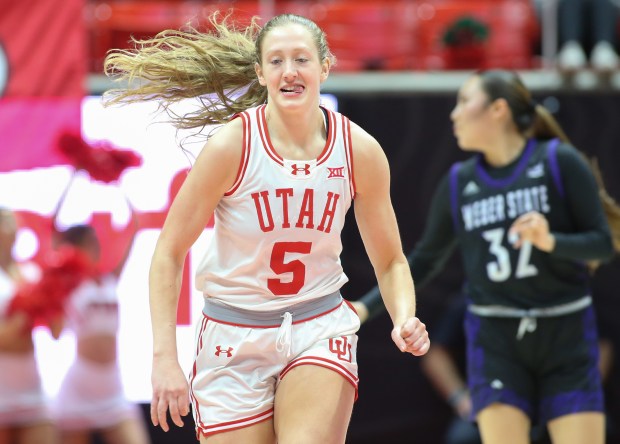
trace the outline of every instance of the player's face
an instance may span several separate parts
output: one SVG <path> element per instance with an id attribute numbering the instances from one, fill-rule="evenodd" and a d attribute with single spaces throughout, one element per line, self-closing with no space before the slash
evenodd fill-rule
<path id="1" fill-rule="evenodd" d="M 262 45 L 262 57 L 261 64 L 256 66 L 256 70 L 260 84 L 267 87 L 270 102 L 277 106 L 289 109 L 307 104 L 317 105 L 319 99 L 320 85 L 327 77 L 329 70 L 329 60 L 320 61 L 317 47 L 309 30 L 300 24 L 288 24 L 273 29 L 265 36 Z"/>
<path id="2" fill-rule="evenodd" d="M 466 81 L 460 89 L 457 98 L 457 103 L 450 116 L 453 123 L 453 130 L 458 142 L 459 147 L 465 150 L 475 150 L 484 146 L 489 126 L 493 124 L 489 117 L 489 101 L 488 97 L 481 87 L 479 77 L 475 76 Z"/>

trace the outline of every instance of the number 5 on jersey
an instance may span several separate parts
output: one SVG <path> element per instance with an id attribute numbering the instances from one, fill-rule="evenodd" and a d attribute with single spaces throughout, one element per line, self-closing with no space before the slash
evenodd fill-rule
<path id="1" fill-rule="evenodd" d="M 270 278 L 267 281 L 267 286 L 272 293 L 279 296 L 287 296 L 297 294 L 301 289 L 305 283 L 306 269 L 305 265 L 302 261 L 297 259 L 285 263 L 286 253 L 310 254 L 312 245 L 311 242 L 276 242 L 273 247 L 270 260 L 270 267 L 276 274 L 281 275 L 287 273 L 293 274 L 291 281 L 284 281 L 280 279 Z"/>

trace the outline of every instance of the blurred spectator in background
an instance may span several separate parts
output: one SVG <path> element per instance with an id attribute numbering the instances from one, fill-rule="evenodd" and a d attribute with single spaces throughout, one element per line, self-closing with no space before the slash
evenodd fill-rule
<path id="1" fill-rule="evenodd" d="M 22 444 L 26 443 L 53 444 L 58 442 L 43 389 L 35 356 L 30 321 L 25 313 L 21 311 L 11 312 L 10 307 L 14 295 L 21 284 L 38 278 L 36 269 L 17 262 L 13 254 L 13 250 L 18 226 L 15 214 L 6 208 L 0 208 L 0 444 Z"/>
<path id="2" fill-rule="evenodd" d="M 150 440 L 141 409 L 126 399 L 117 360 L 117 332 L 119 325 L 119 312 L 117 290 L 118 280 L 133 242 L 132 236 L 122 260 L 112 272 L 104 274 L 100 273 L 85 281 L 72 294 L 66 307 L 66 322 L 75 334 L 77 347 L 76 356 L 62 383 L 56 402 L 55 413 L 63 444 L 85 444 L 90 442 L 91 437 L 95 432 L 106 444 L 148 444 Z M 99 262 L 101 245 L 93 227 L 89 225 L 75 225 L 57 233 L 57 246 L 72 245 L 87 253 L 95 265 Z"/>
<path id="3" fill-rule="evenodd" d="M 618 2 L 614 0 L 559 0 L 558 16 L 559 46 L 559 51 L 557 60 L 559 69 L 574 70 L 585 68 L 588 63 L 587 52 L 590 56 L 589 61 L 592 69 L 604 71 L 613 70 L 619 68 L 619 58 L 615 48 L 617 40 L 618 18 Z"/>

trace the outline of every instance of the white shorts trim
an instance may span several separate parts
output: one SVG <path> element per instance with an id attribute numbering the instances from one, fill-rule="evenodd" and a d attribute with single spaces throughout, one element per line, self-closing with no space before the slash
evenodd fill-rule
<path id="1" fill-rule="evenodd" d="M 254 425 L 273 417 L 274 409 L 272 408 L 267 411 L 241 420 L 218 424 L 213 426 L 197 426 L 198 436 L 198 440 L 200 435 L 207 437 L 208 436 L 223 432 L 226 432 Z"/>

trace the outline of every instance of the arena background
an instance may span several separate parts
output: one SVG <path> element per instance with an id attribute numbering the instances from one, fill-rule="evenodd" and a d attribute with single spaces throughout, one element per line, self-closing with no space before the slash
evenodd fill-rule
<path id="1" fill-rule="evenodd" d="M 51 137 L 54 131 L 40 122 L 79 127 L 79 105 L 85 94 L 99 94 L 111 85 L 100 75 L 102 59 L 107 48 L 127 41 L 127 36 L 138 29 L 145 36 L 175 24 L 135 22 L 122 29 L 109 29 L 112 3 L 120 7 L 166 5 L 175 3 L 138 1 L 32 0 L 20 2 L 0 0 L 0 170 L 10 173 L 10 160 L 26 151 L 37 168 L 54 165 L 57 159 L 40 166 L 45 136 Z M 422 232 L 429 203 L 436 184 L 454 161 L 464 158 L 455 143 L 449 118 L 457 89 L 470 71 L 436 71 L 429 65 L 439 59 L 429 52 L 427 58 L 412 56 L 410 66 L 400 72 L 378 71 L 385 67 L 373 60 L 349 74 L 336 70 L 323 87 L 324 92 L 336 95 L 339 110 L 368 131 L 382 144 L 392 167 L 392 197 L 406 252 L 412 248 Z M 391 322 L 385 313 L 362 327 L 359 333 L 360 390 L 348 435 L 348 444 L 438 444 L 452 413 L 421 372 L 418 359 L 398 352 L 390 339 Z M 620 199 L 620 73 L 604 76 L 586 70 L 573 76 L 553 71 L 549 59 L 530 57 L 537 62 L 520 71 L 538 100 L 552 110 L 576 146 L 598 158 L 611 196 Z M 598 270 L 593 291 L 601 330 L 613 341 L 616 356 L 620 356 L 620 325 L 615 319 L 620 307 L 617 292 L 620 261 L 616 259 Z M 351 211 L 344 233 L 342 263 L 351 281 L 342 289 L 345 298 L 356 299 L 375 285 L 373 272 L 367 259 Z M 461 285 L 461 257 L 455 256 L 441 275 L 418 293 L 418 315 L 428 326 L 432 337 L 433 323 Z M 532 20 L 527 19 L 509 32 L 501 21 L 494 22 L 500 31 L 495 56 L 509 55 L 508 49 L 518 47 L 521 55 L 530 55 L 529 40 L 537 34 L 526 35 Z M 612 432 L 609 443 L 620 442 L 613 428 L 620 425 L 620 391 L 618 380 L 620 366 L 616 365 L 606 389 Z M 190 417 L 183 428 L 173 427 L 169 433 L 150 427 L 154 444 L 196 442 Z M 34 191 L 49 198 L 49 204 L 42 212 L 30 213 L 32 224 L 45 222 L 39 215 L 49 217 L 61 189 L 49 183 L 32 184 Z M 0 204 L 16 203 L 17 210 L 25 210 L 26 190 L 6 188 L 0 179 Z M 464 10 L 475 3 L 479 14 L 486 14 L 491 5 L 529 3 L 518 0 L 458 1 L 452 2 Z M 341 60 L 340 69 L 353 66 L 359 57 L 345 58 L 346 43 L 357 41 L 347 29 L 340 48 L 333 48 Z M 438 4 L 451 2 L 410 0 L 402 2 L 411 16 L 423 17 L 429 3 Z M 148 346 L 123 365 L 150 368 Z M 164 210 L 146 216 L 148 235 L 153 237 L 164 216 Z M 377 40 L 366 24 L 354 30 L 367 34 L 361 45 L 362 56 L 368 54 L 368 46 Z M 119 135 L 113 128 L 87 128 L 93 138 L 113 138 Z M 413 42 L 413 35 L 391 34 L 387 26 L 385 44 Z M 243 2 L 253 14 L 266 4 L 277 7 L 278 1 Z M 178 5 L 215 7 L 226 2 L 179 2 Z M 144 187 L 146 194 L 168 197 L 169 190 Z M 553 54 L 552 38 L 542 42 L 542 56 Z M 433 33 L 448 22 L 428 19 L 425 24 L 434 26 Z M 129 272 L 143 272 L 149 264 L 131 265 Z M 16 107 L 22 110 L 17 119 L 5 118 Z M 131 285 L 144 288 L 147 280 L 134 278 Z M 515 69 L 516 56 L 500 58 Z M 132 336 L 148 335 L 151 330 L 137 328 Z M 330 4 L 337 2 L 295 2 L 301 8 L 316 3 Z M 373 3 L 383 7 L 397 3 L 386 0 Z M 19 136 L 18 143 L 8 145 L 9 136 Z M 170 19 L 169 8 L 156 17 Z M 89 41 L 84 40 L 83 28 L 89 28 Z M 191 333 L 183 331 L 183 340 L 191 341 Z M 146 305 L 143 318 L 135 322 L 148 322 Z M 416 70 L 413 62 L 429 62 Z M 46 34 L 55 29 L 58 40 Z M 142 380 L 147 386 L 150 375 L 144 374 Z M 148 404 L 143 403 L 143 411 L 148 418 Z M 30 101 L 33 97 L 44 100 L 37 104 Z M 86 87 L 81 85 L 88 69 Z M 14 60 L 29 62 L 11 65 Z M 543 29 L 553 34 L 552 26 Z M 26 130 L 27 120 L 34 122 Z M 354 1 L 355 5 L 372 3 Z"/>

